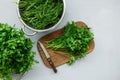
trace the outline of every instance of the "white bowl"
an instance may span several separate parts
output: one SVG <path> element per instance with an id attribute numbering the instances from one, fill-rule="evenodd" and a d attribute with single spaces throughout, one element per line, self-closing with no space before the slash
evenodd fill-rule
<path id="1" fill-rule="evenodd" d="M 35 29 L 29 26 L 22 20 L 19 10 L 19 3 L 17 6 L 17 10 L 18 16 L 20 20 L 23 25 L 23 30 L 26 35 L 34 35 L 38 32 L 43 32 L 52 30 L 56 28 L 57 26 L 62 20 L 64 16 L 65 12 L 66 4 L 65 5 L 65 0 L 61 0 L 63 1 L 63 10 L 62 15 L 59 21 L 53 26 L 49 28 L 41 30 L 39 29 Z M 26 32 L 25 31 L 25 27 L 33 31 L 33 32 L 34 33 L 30 34 Z M 18 4 L 19 2 L 21 0 L 18 0 Z"/>

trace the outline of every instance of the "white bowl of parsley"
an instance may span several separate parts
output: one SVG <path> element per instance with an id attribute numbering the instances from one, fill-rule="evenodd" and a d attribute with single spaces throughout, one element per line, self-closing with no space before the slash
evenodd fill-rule
<path id="1" fill-rule="evenodd" d="M 20 19 L 20 20 L 23 24 L 25 28 L 26 27 L 31 30 L 35 32 L 35 33 L 31 34 L 32 35 L 36 33 L 36 32 L 42 32 L 52 30 L 56 28 L 57 26 L 61 21 L 62 20 L 65 13 L 65 0 L 19 0 L 18 3 L 18 15 Z"/>

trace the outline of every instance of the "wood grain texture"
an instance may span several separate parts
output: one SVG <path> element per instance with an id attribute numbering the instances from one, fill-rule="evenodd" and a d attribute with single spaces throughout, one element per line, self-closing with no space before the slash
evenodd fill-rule
<path id="1" fill-rule="evenodd" d="M 55 51 L 51 49 L 46 47 L 47 44 L 46 43 L 47 40 L 50 40 L 59 36 L 63 33 L 63 29 L 58 29 L 60 30 L 55 31 L 44 36 L 39 39 L 40 42 L 41 40 L 41 42 L 45 47 L 49 54 L 53 62 L 56 67 L 61 65 L 64 64 L 70 60 L 70 56 L 65 53 L 67 52 L 60 50 Z M 41 57 L 45 65 L 49 68 L 51 68 L 44 53 L 40 46 L 39 45 L 38 43 L 37 46 L 37 47 Z M 89 49 L 88 50 L 86 53 L 88 54 L 93 51 L 95 45 L 94 40 L 93 40 L 90 45 Z M 75 23 L 79 26 L 84 26 L 82 27 L 86 26 L 85 27 L 87 26 L 84 22 L 80 21 L 79 21 Z M 58 53 L 62 53 L 63 54 L 58 54 Z"/>

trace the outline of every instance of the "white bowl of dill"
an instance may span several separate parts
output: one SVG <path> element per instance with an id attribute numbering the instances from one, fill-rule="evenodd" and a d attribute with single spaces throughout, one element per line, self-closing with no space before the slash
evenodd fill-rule
<path id="1" fill-rule="evenodd" d="M 20 19 L 21 23 L 22 22 L 24 26 L 25 29 L 25 27 L 35 32 L 31 34 L 26 33 L 24 29 L 22 30 L 28 35 L 33 35 L 37 33 L 38 32 L 42 32 L 52 30 L 56 28 L 57 26 L 61 21 L 62 20 L 65 13 L 65 0 L 18 0 L 18 5 L 17 9 L 18 11 L 18 15 Z"/>

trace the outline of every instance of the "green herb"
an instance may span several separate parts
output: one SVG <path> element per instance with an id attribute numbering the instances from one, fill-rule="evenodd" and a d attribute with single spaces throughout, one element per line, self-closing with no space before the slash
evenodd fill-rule
<path id="1" fill-rule="evenodd" d="M 90 28 L 83 26 L 77 26 L 75 22 L 71 22 L 73 23 L 69 23 L 64 27 L 63 31 L 64 30 L 62 35 L 58 36 L 58 37 L 53 39 L 49 41 L 48 41 L 47 45 L 48 47 L 53 49 L 56 50 L 64 49 L 71 57 L 71 60 L 67 63 L 70 64 L 71 64 L 75 62 L 78 58 L 82 58 L 86 56 L 86 52 L 89 48 L 89 46 L 94 37 L 92 36 L 94 36 L 92 32 L 91 33 Z"/>
<path id="2" fill-rule="evenodd" d="M 35 52 L 32 52 L 31 50 L 33 42 L 28 38 L 25 37 L 23 32 L 22 30 L 18 30 L 17 28 L 7 25 L 9 24 L 4 24 L 0 23 L 0 80 L 2 79 L 3 80 L 12 80 L 11 75 L 14 73 L 23 73 L 30 70 L 31 68 L 32 70 L 32 66 L 34 62 L 38 62 L 35 60 L 34 59 Z"/>
<path id="3" fill-rule="evenodd" d="M 31 27 L 35 29 L 46 29 L 54 25 L 58 22 L 61 17 L 63 10 L 63 4 L 62 0 L 20 0 L 19 4 L 20 14 L 22 18 L 25 22 L 27 24 Z"/>

